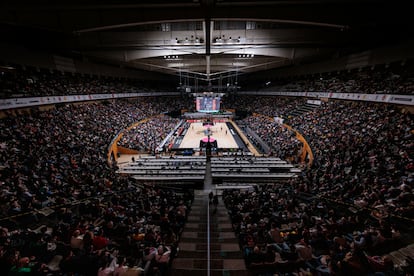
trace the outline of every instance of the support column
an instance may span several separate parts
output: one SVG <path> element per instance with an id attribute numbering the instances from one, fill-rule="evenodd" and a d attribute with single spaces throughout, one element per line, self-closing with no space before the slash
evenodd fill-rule
<path id="1" fill-rule="evenodd" d="M 207 81 L 210 81 L 210 55 L 206 55 L 206 71 Z"/>

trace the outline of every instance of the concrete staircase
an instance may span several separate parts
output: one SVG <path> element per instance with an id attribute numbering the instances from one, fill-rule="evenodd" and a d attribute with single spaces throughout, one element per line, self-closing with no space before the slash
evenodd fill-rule
<path id="1" fill-rule="evenodd" d="M 171 270 L 171 276 L 182 275 L 195 275 L 199 276 L 206 275 L 219 276 L 229 275 L 245 276 L 250 275 L 245 266 L 245 262 L 236 237 L 233 231 L 229 216 L 223 203 L 219 199 L 219 204 L 214 214 L 214 206 L 208 204 L 208 191 L 196 191 L 192 208 L 180 239 L 178 256 L 174 259 Z M 208 263 L 208 221 L 210 221 L 210 266 Z M 210 273 L 208 273 L 208 267 L 210 267 Z"/>

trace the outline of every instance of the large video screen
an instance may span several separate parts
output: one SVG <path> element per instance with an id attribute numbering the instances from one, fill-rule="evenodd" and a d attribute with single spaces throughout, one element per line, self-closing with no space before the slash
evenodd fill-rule
<path id="1" fill-rule="evenodd" d="M 208 113 L 217 112 L 220 110 L 220 97 L 196 97 L 196 110 L 199 112 L 204 112 Z"/>

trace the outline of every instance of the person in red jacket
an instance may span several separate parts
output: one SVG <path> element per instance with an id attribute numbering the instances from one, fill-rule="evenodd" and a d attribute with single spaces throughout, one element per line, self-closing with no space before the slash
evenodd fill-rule
<path id="1" fill-rule="evenodd" d="M 103 229 L 99 229 L 98 233 L 95 236 L 92 243 L 95 250 L 100 250 L 106 247 L 109 243 L 109 239 L 104 236 L 104 234 Z"/>

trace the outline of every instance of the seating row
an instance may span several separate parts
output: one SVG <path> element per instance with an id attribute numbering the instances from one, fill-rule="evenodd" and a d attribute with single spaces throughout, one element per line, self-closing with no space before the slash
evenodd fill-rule
<path id="1" fill-rule="evenodd" d="M 122 167 L 120 171 L 123 172 L 131 171 L 150 170 L 161 170 L 165 171 L 178 170 L 182 171 L 183 170 L 190 170 L 194 171 L 199 170 L 205 170 L 205 166 L 159 166 L 152 166 L 148 165 L 150 166 L 146 166 L 134 167 L 128 166 Z"/>
<path id="2" fill-rule="evenodd" d="M 133 178 L 137 180 L 149 180 L 168 181 L 182 181 L 186 180 L 191 181 L 200 181 L 204 180 L 204 175 L 134 175 Z"/>
<path id="3" fill-rule="evenodd" d="M 126 171 L 121 171 L 119 172 L 123 173 L 138 175 L 203 175 L 205 174 L 205 170 L 157 170 L 128 170 Z"/>

